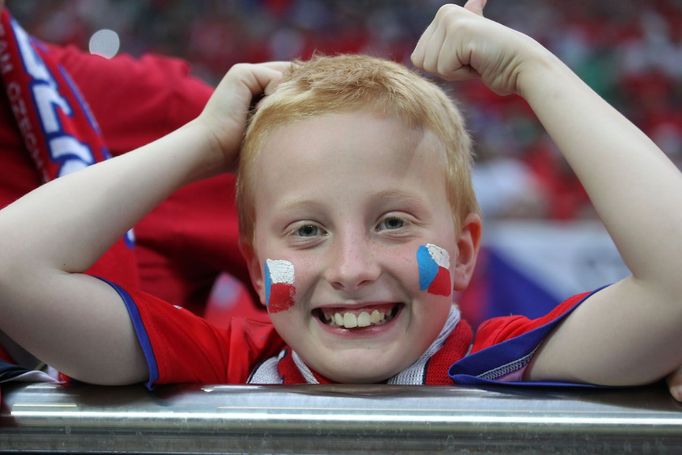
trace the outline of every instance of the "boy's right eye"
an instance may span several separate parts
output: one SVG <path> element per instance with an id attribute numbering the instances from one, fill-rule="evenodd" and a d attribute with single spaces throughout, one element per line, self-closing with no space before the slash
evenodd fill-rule
<path id="1" fill-rule="evenodd" d="M 289 234 L 296 237 L 308 238 L 321 236 L 326 234 L 325 230 L 317 224 L 307 222 L 309 223 L 303 223 L 293 226 Z"/>
<path id="2" fill-rule="evenodd" d="M 296 233 L 298 236 L 305 237 L 310 237 L 319 235 L 321 230 L 318 226 L 311 224 L 307 224 L 297 228 Z"/>

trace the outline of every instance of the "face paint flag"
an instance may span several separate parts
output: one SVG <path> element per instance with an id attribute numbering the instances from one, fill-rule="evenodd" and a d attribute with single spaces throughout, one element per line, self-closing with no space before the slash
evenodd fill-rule
<path id="1" fill-rule="evenodd" d="M 449 267 L 449 256 L 446 250 L 430 243 L 420 246 L 417 252 L 417 259 L 419 271 L 419 280 L 420 290 L 437 295 L 449 296 L 452 290 Z"/>
<path id="2" fill-rule="evenodd" d="M 293 306 L 294 302 L 295 289 L 294 284 L 294 267 L 291 262 L 284 260 L 275 260 L 267 259 L 264 268 L 266 303 L 269 313 L 274 313 L 287 310 Z"/>

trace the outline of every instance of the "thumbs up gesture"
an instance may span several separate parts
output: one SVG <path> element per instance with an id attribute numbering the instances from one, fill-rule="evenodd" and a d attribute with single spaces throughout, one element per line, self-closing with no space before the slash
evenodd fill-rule
<path id="1" fill-rule="evenodd" d="M 528 36 L 488 19 L 482 15 L 486 0 L 470 0 L 462 7 L 450 4 L 442 6 L 419 40 L 411 56 L 413 64 L 417 67 L 451 81 L 479 77 L 493 92 L 503 95 L 520 92 L 520 81 L 525 71 L 541 61 L 542 57 L 549 54 L 541 45 Z"/>

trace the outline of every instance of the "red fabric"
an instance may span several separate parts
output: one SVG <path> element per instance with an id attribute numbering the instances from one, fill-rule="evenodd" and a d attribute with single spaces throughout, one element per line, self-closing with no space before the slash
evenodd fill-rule
<path id="1" fill-rule="evenodd" d="M 14 363 L 14 361 L 12 357 L 6 352 L 4 348 L 0 345 L 0 360 L 3 360 L 10 363 Z"/>
<path id="2" fill-rule="evenodd" d="M 25 142 L 30 155 L 45 181 L 53 180 L 59 176 L 65 161 L 69 161 L 69 155 L 51 156 L 48 144 L 55 139 L 74 138 L 87 148 L 87 152 L 96 163 L 109 157 L 100 133 L 88 119 L 87 106 L 81 105 L 78 92 L 73 90 L 69 82 L 68 74 L 60 71 L 60 66 L 52 52 L 29 38 L 20 26 L 13 22 L 8 10 L 1 10 L 0 14 L 4 40 L 2 78 L 5 90 L 8 94 L 21 131 L 26 133 Z M 46 107 L 40 108 L 41 100 Z M 67 151 L 74 153 L 70 146 Z"/>
<path id="3" fill-rule="evenodd" d="M 222 175 L 185 186 L 177 191 L 139 222 L 135 227 L 138 260 L 142 289 L 172 303 L 202 314 L 216 277 L 223 272 L 229 273 L 250 287 L 247 269 L 238 248 L 238 224 L 234 192 L 234 175 Z M 125 54 L 110 60 L 85 54 L 71 46 L 60 51 L 61 61 L 69 69 L 91 107 L 100 124 L 105 140 L 113 155 L 119 155 L 165 135 L 196 117 L 201 112 L 213 89 L 200 81 L 189 76 L 189 69 L 186 63 L 178 59 L 149 55 L 137 60 Z M 244 294 L 237 307 L 244 305 L 253 306 L 253 295 Z"/>
<path id="4" fill-rule="evenodd" d="M 470 346 L 472 335 L 472 331 L 470 326 L 465 320 L 461 320 L 445 342 L 442 348 L 431 357 L 426 367 L 426 371 L 425 384 L 432 385 L 452 385 L 454 381 L 448 376 L 448 371 L 451 365 L 465 356 Z"/>
<path id="5" fill-rule="evenodd" d="M 292 352 L 290 348 L 286 348 L 284 354 L 284 355 L 277 365 L 277 370 L 281 378 L 283 384 L 304 384 L 307 382 L 299 369 L 294 362 Z M 331 381 L 313 371 L 311 371 L 320 384 L 330 384 Z"/>
<path id="6" fill-rule="evenodd" d="M 468 323 L 462 320 L 444 342 L 440 350 L 429 359 L 424 370 L 423 383 L 427 385 L 452 385 L 453 381 L 448 377 L 448 371 L 451 365 L 465 356 L 471 343 L 472 331 Z M 293 359 L 291 349 L 287 347 L 284 351 L 284 355 L 276 365 L 283 384 L 300 384 L 307 383 Z M 311 369 L 312 373 L 319 384 L 329 384 L 333 382 Z"/>
<path id="7" fill-rule="evenodd" d="M 39 186 L 41 182 L 40 175 L 33 165 L 28 154 L 24 152 L 23 140 L 14 119 L 6 93 L 3 90 L 0 94 L 0 170 L 2 177 L 0 184 L 0 208 L 7 205 L 33 189 Z"/>
<path id="8" fill-rule="evenodd" d="M 237 217 L 234 201 L 234 176 L 223 175 L 189 185 L 179 190 L 143 219 L 135 228 L 137 243 L 136 253 L 141 288 L 174 304 L 182 305 L 198 313 L 202 312 L 216 277 L 223 271 L 231 274 L 250 287 L 245 265 L 237 247 L 238 239 Z M 157 56 L 145 56 L 137 60 L 125 54 L 109 60 L 85 53 L 75 48 L 46 45 L 54 60 L 68 70 L 98 122 L 107 146 L 113 155 L 119 155 L 165 135 L 198 115 L 212 92 L 212 88 L 189 75 L 188 66 L 181 60 Z M 24 148 L 21 136 L 14 120 L 7 95 L 3 91 L 0 100 L 0 165 L 3 177 L 0 187 L 0 209 L 40 185 L 40 177 Z M 253 294 L 243 294 L 235 307 L 253 305 Z M 96 270 L 97 275 L 107 278 L 115 278 L 114 270 Z"/>
<path id="9" fill-rule="evenodd" d="M 187 63 L 179 59 L 155 55 L 146 55 L 136 59 L 125 53 L 109 59 L 85 53 L 72 46 L 63 47 L 47 45 L 51 53 L 69 72 L 87 101 L 100 126 L 106 143 L 113 155 L 119 155 L 163 136 L 196 117 L 200 113 L 212 92 L 212 87 L 190 76 Z"/>
<path id="10" fill-rule="evenodd" d="M 215 383 L 238 384 L 246 382 L 254 365 L 278 353 L 285 345 L 270 323 L 239 318 L 233 318 L 229 327 L 224 329 L 218 329 L 205 320 L 184 309 L 173 306 L 162 300 L 140 291 L 130 293 L 137 306 L 147 335 L 153 349 L 159 377 L 155 383 Z"/>
<path id="11" fill-rule="evenodd" d="M 131 296 L 140 313 L 146 333 L 151 343 L 158 371 L 158 378 L 154 384 L 177 383 L 245 383 L 254 367 L 263 361 L 278 354 L 286 346 L 269 322 L 234 318 L 226 329 L 219 329 L 207 321 L 185 310 L 176 308 L 157 298 L 143 292 L 130 292 Z M 472 353 L 491 347 L 541 326 L 561 316 L 589 293 L 585 293 L 566 300 L 545 316 L 532 320 L 525 317 L 515 316 L 494 318 L 482 324 L 473 341 Z M 432 385 L 452 385 L 452 381 L 448 376 L 448 370 L 451 365 L 465 356 L 472 343 L 472 330 L 466 321 L 461 321 L 438 353 L 434 354 L 427 367 L 425 383 Z M 278 364 L 279 372 L 287 384 L 305 383 L 287 348 L 287 356 Z M 320 383 L 327 383 L 326 378 L 316 375 Z"/>
<path id="12" fill-rule="evenodd" d="M 78 89 L 72 85 L 70 77 L 49 50 L 30 39 L 26 33 L 11 17 L 7 10 L 1 10 L 0 15 L 4 40 L 2 81 L 13 115 L 11 115 L 24 144 L 22 152 L 30 157 L 31 164 L 40 175 L 41 180 L 45 182 L 108 158 L 109 154 L 99 130 L 91 121 L 87 104 L 83 103 Z M 137 264 L 133 252 L 121 238 L 110 247 L 107 251 L 89 270 L 93 273 L 106 275 L 118 281 L 138 286 Z"/>
<path id="13" fill-rule="evenodd" d="M 496 317 L 483 322 L 478 328 L 471 353 L 475 353 L 509 339 L 525 334 L 554 320 L 566 313 L 582 299 L 586 297 L 589 293 L 588 292 L 573 296 L 559 304 L 554 309 L 544 316 L 534 319 L 523 316 Z"/>

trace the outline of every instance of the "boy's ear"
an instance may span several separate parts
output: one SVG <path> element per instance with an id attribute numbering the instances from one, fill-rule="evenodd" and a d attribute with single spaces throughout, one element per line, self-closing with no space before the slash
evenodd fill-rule
<path id="1" fill-rule="evenodd" d="M 480 216 L 476 213 L 470 213 L 463 221 L 457 237 L 457 241 L 458 253 L 454 269 L 454 280 L 453 287 L 455 291 L 463 291 L 468 286 L 473 274 L 479 250 L 482 233 L 482 221 Z"/>
<path id="2" fill-rule="evenodd" d="M 259 261 L 256 253 L 252 245 L 241 240 L 239 246 L 246 263 L 251 281 L 259 297 L 261 305 L 265 305 L 265 295 L 263 273 L 263 268 Z"/>

